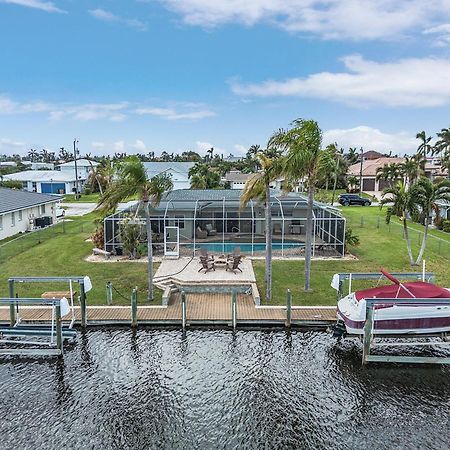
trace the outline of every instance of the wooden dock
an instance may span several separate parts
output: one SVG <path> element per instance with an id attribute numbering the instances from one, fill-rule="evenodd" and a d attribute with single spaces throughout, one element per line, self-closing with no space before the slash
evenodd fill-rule
<path id="1" fill-rule="evenodd" d="M 186 298 L 186 321 L 188 326 L 200 326 L 215 325 L 230 326 L 232 319 L 231 294 L 201 293 L 187 293 Z M 239 294 L 237 298 L 237 326 L 285 326 L 287 314 L 286 307 L 280 306 L 255 306 L 252 297 L 244 294 Z M 174 293 L 167 306 L 150 305 L 139 303 L 137 309 L 137 319 L 138 325 L 169 326 L 181 326 L 182 318 L 181 297 L 180 293 Z M 131 306 L 88 306 L 87 311 L 88 326 L 114 325 L 131 326 Z M 292 326 L 303 326 L 326 327 L 335 321 L 336 313 L 336 307 L 294 307 L 292 309 Z M 47 307 L 29 307 L 20 307 L 19 314 L 23 323 L 45 323 L 51 321 L 51 310 Z M 9 307 L 0 307 L 0 324 L 9 323 Z M 75 307 L 76 323 L 80 323 L 80 309 Z M 67 315 L 65 320 L 71 320 Z"/>

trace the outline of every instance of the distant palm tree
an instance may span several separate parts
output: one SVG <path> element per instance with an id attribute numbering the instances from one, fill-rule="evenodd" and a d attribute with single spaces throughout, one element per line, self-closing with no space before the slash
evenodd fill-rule
<path id="1" fill-rule="evenodd" d="M 434 183 L 425 177 L 421 177 L 413 186 L 411 195 L 415 200 L 419 207 L 424 223 L 424 234 L 420 250 L 415 264 L 419 264 L 423 257 L 425 250 L 428 232 L 429 222 L 429 218 L 434 210 L 437 220 L 439 217 L 440 212 L 438 202 L 441 200 L 450 202 L 450 181 L 446 180 L 441 180 Z"/>
<path id="2" fill-rule="evenodd" d="M 430 142 L 432 138 L 431 136 L 427 136 L 425 131 L 421 131 L 416 134 L 416 139 L 419 139 L 421 142 L 417 150 L 418 155 L 420 155 L 420 159 L 419 161 L 421 170 L 424 172 L 425 170 L 426 159 L 428 155 L 432 153 L 433 148 L 430 144 Z"/>
<path id="3" fill-rule="evenodd" d="M 394 182 L 401 178 L 402 174 L 402 168 L 401 164 L 397 163 L 389 163 L 377 168 L 376 179 L 378 180 L 382 179 L 388 181 L 391 187 Z"/>
<path id="4" fill-rule="evenodd" d="M 347 177 L 347 186 L 348 192 L 354 192 L 358 190 L 359 183 L 359 179 L 357 176 L 353 175 Z"/>
<path id="5" fill-rule="evenodd" d="M 321 177 L 325 158 L 324 152 L 321 148 L 322 134 L 317 122 L 313 120 L 298 119 L 291 123 L 292 128 L 285 130 L 280 130 L 273 135 L 269 141 L 270 147 L 280 148 L 287 153 L 284 160 L 284 165 L 283 174 L 286 180 L 286 185 L 291 186 L 299 182 L 302 178 L 306 177 L 308 188 L 305 253 L 305 280 L 304 291 L 310 291 L 310 284 L 312 249 L 313 227 L 313 209 L 315 188 Z"/>
<path id="6" fill-rule="evenodd" d="M 256 154 L 256 156 L 262 169 L 258 172 L 253 174 L 247 181 L 242 192 L 240 200 L 241 207 L 245 207 L 249 201 L 254 199 L 264 202 L 265 214 L 265 227 L 266 249 L 265 255 L 266 259 L 265 270 L 265 278 L 266 298 L 269 302 L 272 297 L 272 228 L 270 193 L 270 183 L 274 181 L 280 176 L 283 167 L 281 159 L 272 159 L 261 152 Z"/>
<path id="7" fill-rule="evenodd" d="M 405 155 L 405 161 L 401 165 L 401 170 L 405 178 L 406 183 L 409 188 L 412 184 L 418 177 L 420 173 L 420 165 L 418 160 L 416 156 L 409 157 Z"/>
<path id="8" fill-rule="evenodd" d="M 148 253 L 148 300 L 152 301 L 154 297 L 153 290 L 153 262 L 152 233 L 149 206 L 150 202 L 155 207 L 159 205 L 164 194 L 173 189 L 172 179 L 166 174 L 157 175 L 148 181 L 145 168 L 142 162 L 134 156 L 127 158 L 122 162 L 117 165 L 117 170 L 116 177 L 109 186 L 100 198 L 97 209 L 105 213 L 115 212 L 119 203 L 137 195 L 139 200 L 143 207 L 145 215 Z"/>
<path id="9" fill-rule="evenodd" d="M 39 157 L 39 153 L 38 151 L 34 149 L 30 149 L 27 154 L 27 155 L 30 159 L 31 162 L 35 162 Z"/>
<path id="10" fill-rule="evenodd" d="M 383 190 L 382 199 L 380 203 L 381 208 L 388 204 L 386 215 L 386 223 L 389 224 L 392 216 L 396 216 L 402 221 L 404 236 L 406 243 L 409 260 L 411 265 L 415 264 L 412 253 L 407 224 L 407 215 L 414 215 L 418 214 L 418 208 L 413 196 L 411 195 L 411 191 L 402 180 L 396 182 L 396 184 Z"/>

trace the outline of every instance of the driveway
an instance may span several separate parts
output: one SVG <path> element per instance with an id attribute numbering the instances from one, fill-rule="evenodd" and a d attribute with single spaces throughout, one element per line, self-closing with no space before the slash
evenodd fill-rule
<path id="1" fill-rule="evenodd" d="M 65 211 L 65 217 L 76 216 L 82 216 L 87 214 L 91 212 L 95 209 L 96 205 L 96 203 L 81 203 L 76 202 L 78 203 L 61 203 L 61 206 L 64 207 Z"/>

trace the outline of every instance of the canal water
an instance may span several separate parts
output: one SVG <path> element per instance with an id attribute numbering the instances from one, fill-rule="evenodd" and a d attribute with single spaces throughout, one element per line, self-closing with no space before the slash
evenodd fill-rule
<path id="1" fill-rule="evenodd" d="M 361 368 L 359 347 L 349 343 L 337 345 L 328 334 L 316 332 L 190 330 L 185 334 L 177 330 L 143 330 L 136 331 L 112 329 L 91 331 L 81 334 L 62 360 L 9 358 L 0 360 L 0 449 L 327 449 L 449 449 L 450 369 L 441 366 L 379 365 Z"/>

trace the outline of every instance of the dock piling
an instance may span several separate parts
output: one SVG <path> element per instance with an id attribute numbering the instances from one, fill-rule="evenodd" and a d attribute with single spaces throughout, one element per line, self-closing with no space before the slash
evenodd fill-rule
<path id="1" fill-rule="evenodd" d="M 110 281 L 109 280 L 106 284 L 106 292 L 107 304 L 108 306 L 112 305 L 113 299 L 112 286 L 112 282 Z"/>
<path id="2" fill-rule="evenodd" d="M 184 332 L 186 328 L 186 295 L 184 291 L 182 291 L 181 294 L 181 303 L 182 321 L 182 328 Z"/>
<path id="3" fill-rule="evenodd" d="M 366 311 L 366 320 L 364 326 L 363 348 L 362 363 L 364 366 L 368 361 L 367 357 L 370 355 L 370 351 L 371 343 L 373 335 L 374 313 L 374 305 L 368 305 Z"/>
<path id="4" fill-rule="evenodd" d="M 16 314 L 15 305 L 11 302 L 9 306 L 10 310 L 10 325 L 11 327 L 15 326 L 17 318 L 16 319 Z M 15 297 L 14 288 L 14 280 L 10 280 L 8 281 L 9 289 L 9 296 L 11 299 Z"/>
<path id="5" fill-rule="evenodd" d="M 286 326 L 290 328 L 291 327 L 292 317 L 292 294 L 289 288 L 287 291 L 287 297 L 286 316 Z"/>
<path id="6" fill-rule="evenodd" d="M 131 316 L 132 314 L 131 321 L 131 326 L 133 327 L 137 327 L 137 288 L 134 288 L 131 295 Z"/>
<path id="7" fill-rule="evenodd" d="M 234 290 L 232 294 L 232 322 L 233 330 L 236 330 L 237 324 L 237 294 L 235 290 Z"/>
<path id="8" fill-rule="evenodd" d="M 80 299 L 81 319 L 81 325 L 84 329 L 86 327 L 87 321 L 86 299 L 86 294 L 85 290 L 84 281 L 80 281 L 79 283 L 80 289 Z"/>
<path id="9" fill-rule="evenodd" d="M 56 338 L 57 348 L 60 352 L 61 355 L 63 355 L 63 346 L 62 327 L 61 306 L 60 302 L 57 302 L 55 306 L 56 314 Z"/>

